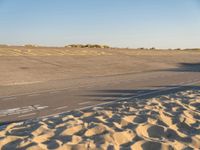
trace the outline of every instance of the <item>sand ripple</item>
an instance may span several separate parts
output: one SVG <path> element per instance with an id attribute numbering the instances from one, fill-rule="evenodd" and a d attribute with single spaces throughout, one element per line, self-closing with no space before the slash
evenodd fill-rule
<path id="1" fill-rule="evenodd" d="M 106 106 L 82 111 L 75 111 L 57 116 L 44 119 L 37 121 L 11 124 L 6 126 L 2 129 L 0 129 L 0 149 L 4 150 L 7 149 L 27 149 L 31 150 L 54 149 L 81 149 L 79 150 L 89 149 L 150 149 L 154 150 L 159 149 L 200 149 L 200 91 L 196 90 L 190 90 L 177 93 L 176 94 L 166 95 L 154 98 L 135 101 L 124 102 L 120 102 Z"/>

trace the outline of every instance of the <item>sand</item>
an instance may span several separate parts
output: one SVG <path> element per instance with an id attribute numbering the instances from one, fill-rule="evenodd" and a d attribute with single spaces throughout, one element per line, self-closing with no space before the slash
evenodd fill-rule
<path id="1" fill-rule="evenodd" d="M 96 107 L 90 109 L 79 111 L 73 111 L 55 116 L 41 119 L 17 123 L 14 123 L 0 127 L 0 149 L 4 150 L 7 149 L 26 149 L 30 150 L 55 149 L 78 149 L 82 150 L 87 149 L 138 149 L 136 150 L 145 149 L 150 149 L 154 150 L 159 149 L 185 149 L 189 148 L 196 149 L 200 149 L 200 90 L 187 90 L 173 94 L 160 96 L 158 97 L 146 99 L 135 99 L 132 101 L 117 102 L 106 106 Z"/>
<path id="2" fill-rule="evenodd" d="M 171 70 L 171 69 L 188 71 L 192 66 L 189 67 L 189 64 L 193 65 L 197 64 L 199 66 L 200 51 L 195 51 L 187 50 L 183 51 L 179 50 L 147 50 L 125 49 L 106 49 L 76 48 L 67 48 L 45 47 L 31 47 L 33 48 L 25 47 L 9 46 L 7 47 L 0 47 L 0 86 L 24 85 L 28 84 L 37 83 L 41 83 L 50 81 L 55 80 L 70 80 L 76 78 L 84 78 L 92 76 L 103 76 L 110 75 L 131 73 L 146 72 L 158 70 Z"/>

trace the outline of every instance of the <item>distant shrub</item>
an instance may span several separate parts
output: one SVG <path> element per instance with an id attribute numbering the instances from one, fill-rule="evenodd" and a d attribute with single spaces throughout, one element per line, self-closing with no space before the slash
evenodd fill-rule
<path id="1" fill-rule="evenodd" d="M 84 46 L 80 44 L 74 44 L 65 46 L 67 48 L 82 48 Z"/>
<path id="2" fill-rule="evenodd" d="M 153 47 L 151 48 L 149 49 L 151 50 L 155 50 L 157 48 Z"/>
<path id="3" fill-rule="evenodd" d="M 140 50 L 144 50 L 146 48 L 140 47 L 142 48 L 137 48 Z"/>
<path id="4" fill-rule="evenodd" d="M 176 48 L 178 49 L 174 49 L 177 50 L 181 50 L 181 48 Z"/>
<path id="5" fill-rule="evenodd" d="M 27 44 L 25 45 L 24 46 L 24 47 L 28 48 L 32 48 L 39 47 L 37 45 Z"/>
<path id="6" fill-rule="evenodd" d="M 105 45 L 91 44 L 81 45 L 83 44 L 73 44 L 65 46 L 65 48 L 111 48 L 109 46 Z"/>

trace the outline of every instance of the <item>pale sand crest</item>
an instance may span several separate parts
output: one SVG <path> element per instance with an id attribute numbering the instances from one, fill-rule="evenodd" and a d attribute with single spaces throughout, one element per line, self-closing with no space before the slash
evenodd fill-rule
<path id="1" fill-rule="evenodd" d="M 149 99 L 140 99 L 130 102 L 119 102 L 108 106 L 95 108 L 82 111 L 73 111 L 69 113 L 32 122 L 18 123 L 11 124 L 6 126 L 0 130 L 0 149 L 26 149 L 30 150 L 51 149 L 78 149 L 82 150 L 89 149 L 109 149 L 107 150 L 116 149 L 134 149 L 138 150 L 143 149 L 150 149 L 154 150 L 159 149 L 188 149 L 186 148 L 200 149 L 200 90 L 191 90 L 176 93 L 176 94 L 167 95 Z"/>

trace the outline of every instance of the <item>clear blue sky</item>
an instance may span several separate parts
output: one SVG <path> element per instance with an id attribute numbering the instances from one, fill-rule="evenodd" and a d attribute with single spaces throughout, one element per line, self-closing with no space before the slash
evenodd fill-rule
<path id="1" fill-rule="evenodd" d="M 140 47 L 179 48 L 177 47 L 184 48 L 200 47 L 200 0 L 0 0 L 0 43 L 9 44 L 15 44 L 20 45 L 29 43 L 34 44 L 43 45 L 62 46 L 73 43 L 100 43 L 120 47 Z"/>

